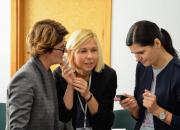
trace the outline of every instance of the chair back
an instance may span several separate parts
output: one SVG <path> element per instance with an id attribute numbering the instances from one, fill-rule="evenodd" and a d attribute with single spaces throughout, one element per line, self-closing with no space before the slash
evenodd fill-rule
<path id="1" fill-rule="evenodd" d="M 115 110 L 114 113 L 115 117 L 114 122 L 112 126 L 112 128 L 126 128 L 126 130 L 134 130 L 135 124 L 136 124 L 136 120 L 133 118 L 132 117 L 128 111 L 126 110 Z"/>
<path id="2" fill-rule="evenodd" d="M 0 103 L 0 130 L 5 130 L 6 118 L 6 104 L 4 103 Z"/>

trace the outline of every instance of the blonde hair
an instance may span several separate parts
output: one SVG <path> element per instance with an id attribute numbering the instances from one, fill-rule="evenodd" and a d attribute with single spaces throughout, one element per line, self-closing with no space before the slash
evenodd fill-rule
<path id="1" fill-rule="evenodd" d="M 72 34 L 69 38 L 67 42 L 66 47 L 68 51 L 67 57 L 68 55 L 69 63 L 73 66 L 75 66 L 74 61 L 74 51 L 72 50 L 75 50 L 79 48 L 80 48 L 80 46 L 84 44 L 87 40 L 91 39 L 91 38 L 95 40 L 97 46 L 98 56 L 98 62 L 95 68 L 96 73 L 97 72 L 100 72 L 104 67 L 103 57 L 101 47 L 98 39 L 96 34 L 90 30 L 88 29 L 82 29 L 78 30 L 72 33 Z"/>
<path id="2" fill-rule="evenodd" d="M 36 22 L 32 28 L 27 36 L 27 37 L 26 41 L 29 46 L 29 52 L 31 56 L 38 56 L 44 54 L 53 50 L 54 46 L 63 41 L 64 36 L 67 34 L 68 34 L 68 32 L 64 26 L 60 23 L 56 21 L 50 19 L 46 19 L 44 20 L 43 20 Z"/>

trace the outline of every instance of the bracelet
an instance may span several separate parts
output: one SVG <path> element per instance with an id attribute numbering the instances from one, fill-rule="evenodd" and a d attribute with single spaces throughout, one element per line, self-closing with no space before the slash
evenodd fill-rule
<path id="1" fill-rule="evenodd" d="M 92 99 L 93 95 L 91 93 L 90 97 L 85 101 L 88 102 Z"/>

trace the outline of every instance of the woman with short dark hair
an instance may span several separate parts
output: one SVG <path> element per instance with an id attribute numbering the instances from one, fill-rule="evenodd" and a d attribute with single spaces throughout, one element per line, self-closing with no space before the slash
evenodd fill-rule
<path id="1" fill-rule="evenodd" d="M 65 50 L 65 36 L 68 32 L 63 25 L 56 21 L 48 19 L 36 22 L 29 33 L 27 37 L 27 42 L 29 46 L 29 52 L 31 57 L 16 73 L 13 77 L 8 87 L 7 94 L 7 121 L 6 130 L 59 130 L 59 117 L 57 95 L 55 83 L 50 68 L 51 65 L 56 64 L 61 64 L 63 55 Z"/>

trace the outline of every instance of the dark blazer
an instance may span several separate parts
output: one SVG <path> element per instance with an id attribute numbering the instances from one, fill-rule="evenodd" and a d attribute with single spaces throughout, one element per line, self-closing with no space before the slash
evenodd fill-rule
<path id="1" fill-rule="evenodd" d="M 113 123 L 114 118 L 113 109 L 114 99 L 116 91 L 117 85 L 117 79 L 116 72 L 111 68 L 106 65 L 102 72 L 96 73 L 98 72 L 93 71 L 92 74 L 92 80 L 90 90 L 93 94 L 93 95 L 97 100 L 99 104 L 98 112 L 94 115 L 92 116 L 88 110 L 88 113 L 87 114 L 90 119 L 90 122 L 93 128 L 93 130 L 110 130 Z M 67 84 L 63 78 L 61 76 L 61 72 L 60 68 L 57 68 L 54 73 L 54 76 L 56 80 L 57 89 L 59 102 L 60 116 L 60 120 L 67 122 L 68 121 L 72 118 L 72 122 L 75 129 L 76 110 L 77 98 L 77 92 L 75 92 L 74 99 L 74 103 L 73 107 L 71 111 L 68 111 L 65 107 L 63 102 L 63 98 L 66 88 Z M 64 84 L 64 86 L 59 85 L 61 84 Z"/>
<path id="2" fill-rule="evenodd" d="M 169 63 L 157 76 L 155 94 L 157 98 L 157 104 L 161 107 L 170 112 L 173 114 L 172 119 L 170 126 L 165 123 L 159 119 L 157 117 L 153 116 L 155 130 L 180 130 L 180 60 L 176 58 L 173 58 Z M 142 93 L 143 95 L 145 89 L 151 90 L 150 89 L 151 85 L 153 76 L 153 72 L 152 67 L 145 67 L 140 63 L 138 63 L 136 70 L 136 84 L 135 88 L 134 95 L 137 100 L 138 104 L 140 108 L 140 116 L 138 120 L 136 125 L 135 130 L 139 130 L 140 127 L 144 119 L 145 115 L 145 109 L 142 105 Z"/>
<path id="3" fill-rule="evenodd" d="M 10 84 L 9 85 L 7 91 L 7 121 L 6 130 L 59 130 L 59 119 L 57 95 L 55 84 L 51 71 L 47 71 L 42 64 L 37 58 L 32 58 L 22 67 L 21 67 L 13 77 Z"/>

